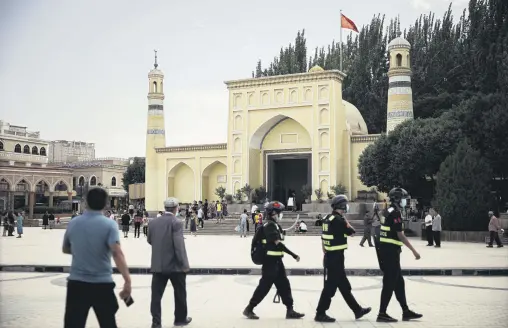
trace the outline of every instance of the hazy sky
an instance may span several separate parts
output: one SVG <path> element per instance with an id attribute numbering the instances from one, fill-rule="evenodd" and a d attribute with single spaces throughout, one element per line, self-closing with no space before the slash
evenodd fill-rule
<path id="1" fill-rule="evenodd" d="M 305 28 L 308 49 L 328 44 L 339 37 L 340 9 L 360 27 L 368 23 L 374 14 L 382 13 L 391 18 L 399 14 L 403 27 L 409 26 L 420 14 L 431 10 L 442 16 L 450 0 L 361 0 L 351 1 L 329 0 L 314 1 L 292 0 L 270 0 L 240 1 L 236 0 L 192 1 L 49 0 L 0 0 L 0 119 L 40 131 L 44 140 L 62 139 L 95 142 L 97 157 L 144 156 L 147 106 L 147 73 L 153 66 L 153 49 L 158 49 L 159 67 L 165 74 L 165 112 L 167 145 L 174 145 L 226 142 L 228 101 L 227 90 L 223 81 L 250 77 L 258 58 L 267 63 L 278 53 L 281 46 L 293 41 L 299 29 Z M 455 0 L 453 7 L 456 19 L 467 5 L 468 0 Z"/>

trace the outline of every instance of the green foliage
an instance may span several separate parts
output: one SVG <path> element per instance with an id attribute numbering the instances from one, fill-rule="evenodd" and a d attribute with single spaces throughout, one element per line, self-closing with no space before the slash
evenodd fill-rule
<path id="1" fill-rule="evenodd" d="M 306 184 L 302 186 L 301 192 L 304 198 L 305 199 L 309 199 L 312 194 L 312 187 L 309 185 Z"/>
<path id="2" fill-rule="evenodd" d="M 244 192 L 240 189 L 238 189 L 235 194 L 234 197 L 234 198 L 237 202 L 241 203 L 243 202 Z"/>
<path id="3" fill-rule="evenodd" d="M 480 152 L 473 149 L 466 141 L 462 141 L 458 146 L 455 152 L 446 158 L 441 165 L 437 178 L 435 199 L 434 204 L 443 218 L 443 224 L 445 229 L 454 231 L 461 230 L 466 231 L 485 230 L 488 223 L 487 213 L 489 208 L 488 204 L 492 174 L 491 169 L 487 160 L 483 158 Z"/>
<path id="4" fill-rule="evenodd" d="M 122 181 L 124 189 L 128 192 L 128 187 L 130 184 L 141 183 L 145 183 L 145 158 L 135 157 L 132 162 L 127 168 L 123 175 Z"/>
<path id="5" fill-rule="evenodd" d="M 346 195 L 347 193 L 347 188 L 341 183 L 339 183 L 339 184 L 331 186 L 331 188 L 330 188 L 332 191 L 334 196 L 337 195 Z"/>
<path id="6" fill-rule="evenodd" d="M 225 196 L 226 192 L 226 191 L 225 187 L 221 186 L 220 186 L 215 189 L 215 195 L 218 196 L 219 200 L 223 200 Z"/>
<path id="7" fill-rule="evenodd" d="M 327 192 L 327 197 L 330 201 L 332 198 L 333 200 L 334 194 L 333 192 L 329 193 L 331 192 Z"/>
<path id="8" fill-rule="evenodd" d="M 225 199 L 227 203 L 231 203 L 233 200 L 233 195 L 229 194 L 225 194 L 224 196 L 224 200 Z"/>
<path id="9" fill-rule="evenodd" d="M 245 186 L 240 189 L 241 193 L 242 193 L 246 196 L 248 201 L 250 201 L 253 189 L 249 184 L 245 184 Z"/>
<path id="10" fill-rule="evenodd" d="M 265 203 L 264 202 L 266 198 L 267 194 L 266 188 L 264 186 L 260 186 L 254 190 L 255 200 L 257 204 Z"/>
<path id="11" fill-rule="evenodd" d="M 317 189 L 314 192 L 318 201 L 318 202 L 322 202 L 323 192 L 321 188 Z"/>

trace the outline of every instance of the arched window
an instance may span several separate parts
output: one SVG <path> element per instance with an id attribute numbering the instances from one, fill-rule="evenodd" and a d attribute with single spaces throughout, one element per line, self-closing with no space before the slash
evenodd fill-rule
<path id="1" fill-rule="evenodd" d="M 402 56 L 401 54 L 397 54 L 396 57 L 396 66 L 398 67 L 402 66 Z"/>
<path id="2" fill-rule="evenodd" d="M 111 182 L 111 186 L 116 186 L 116 177 L 112 177 Z"/>
<path id="3" fill-rule="evenodd" d="M 39 154 L 38 149 L 35 145 L 33 148 L 32 146 L 32 154 L 34 155 L 38 155 Z"/>
<path id="4" fill-rule="evenodd" d="M 43 156 L 47 156 L 45 147 L 41 147 L 40 150 L 40 155 Z"/>
<path id="5" fill-rule="evenodd" d="M 157 83 L 155 80 L 153 83 L 152 91 L 153 93 L 157 93 Z"/>
<path id="6" fill-rule="evenodd" d="M 96 186 L 97 184 L 97 180 L 95 176 L 92 176 L 90 179 L 90 186 Z"/>
<path id="7" fill-rule="evenodd" d="M 78 185 L 80 186 L 84 186 L 85 184 L 85 180 L 83 176 L 80 176 L 78 181 Z"/>
<path id="8" fill-rule="evenodd" d="M 30 147 L 27 145 L 25 145 L 23 151 L 24 154 L 30 154 Z"/>
<path id="9" fill-rule="evenodd" d="M 20 144 L 16 144 L 14 150 L 14 152 L 19 153 L 21 153 L 21 146 Z"/>
<path id="10" fill-rule="evenodd" d="M 3 151 L 4 149 L 3 141 L 2 143 L 0 140 L 0 151 Z"/>

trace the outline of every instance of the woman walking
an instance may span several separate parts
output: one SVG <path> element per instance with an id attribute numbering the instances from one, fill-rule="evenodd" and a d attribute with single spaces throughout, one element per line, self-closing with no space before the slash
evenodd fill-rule
<path id="1" fill-rule="evenodd" d="M 145 213 L 145 216 L 143 218 L 143 233 L 145 237 L 147 237 L 148 227 L 148 213 Z"/>
<path id="2" fill-rule="evenodd" d="M 16 213 L 17 219 L 17 231 L 18 235 L 17 238 L 21 238 L 23 233 L 23 219 L 24 219 L 21 213 L 20 211 L 20 213 Z"/>
<path id="3" fill-rule="evenodd" d="M 48 225 L 49 225 L 49 213 L 46 211 L 42 218 L 42 221 L 43 229 L 46 230 Z"/>
<path id="4" fill-rule="evenodd" d="M 198 220 L 196 210 L 192 210 L 191 218 L 190 223 L 190 227 L 191 235 L 197 236 L 196 235 Z"/>
<path id="5" fill-rule="evenodd" d="M 134 238 L 139 238 L 140 236 L 141 225 L 143 220 L 143 212 L 140 210 L 138 210 L 134 218 Z"/>
<path id="6" fill-rule="evenodd" d="M 241 214 L 239 227 L 240 237 L 246 237 L 246 233 L 248 221 L 247 209 L 244 209 L 244 210 L 243 214 Z"/>

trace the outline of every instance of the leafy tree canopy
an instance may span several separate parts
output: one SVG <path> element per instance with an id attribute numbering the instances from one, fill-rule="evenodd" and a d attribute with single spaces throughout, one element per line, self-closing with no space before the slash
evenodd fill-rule
<path id="1" fill-rule="evenodd" d="M 124 172 L 122 180 L 124 189 L 128 192 L 128 187 L 130 184 L 141 183 L 145 183 L 145 158 L 135 157 L 132 162 L 127 168 L 126 172 Z"/>

